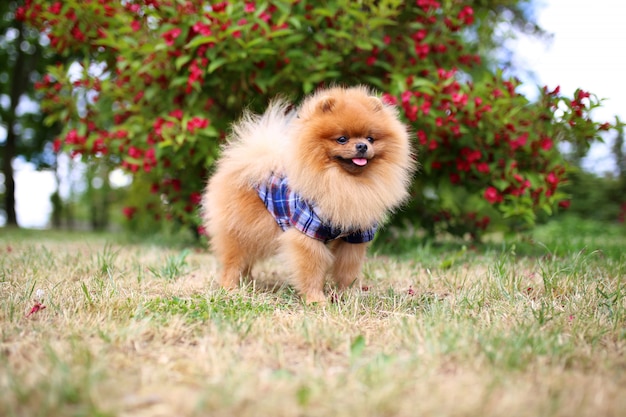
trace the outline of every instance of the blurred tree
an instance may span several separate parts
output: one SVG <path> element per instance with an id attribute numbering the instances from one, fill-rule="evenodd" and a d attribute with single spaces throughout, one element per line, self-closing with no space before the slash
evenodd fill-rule
<path id="1" fill-rule="evenodd" d="M 626 195 L 626 156 L 624 153 L 624 127 L 619 118 L 616 122 L 617 131 L 617 135 L 614 142 L 612 150 L 616 160 L 616 164 L 618 169 L 618 175 L 623 183 L 624 190 L 624 195 Z"/>
<path id="2" fill-rule="evenodd" d="M 51 68 L 40 84 L 49 121 L 63 123 L 64 129 L 54 145 L 88 161 L 105 157 L 140 180 L 157 204 L 143 200 L 124 209 L 129 220 L 148 211 L 180 224 L 196 225 L 201 192 L 232 121 L 240 116 L 242 108 L 260 111 L 270 98 L 278 94 L 297 99 L 324 84 L 368 84 L 383 93 L 381 98 L 396 106 L 415 133 L 422 171 L 413 181 L 412 200 L 403 213 L 406 220 L 434 234 L 441 231 L 477 236 L 488 227 L 515 228 L 533 223 L 537 213 L 568 204 L 559 187 L 565 182 L 566 163 L 557 146 L 564 141 L 583 151 L 612 125 L 593 122 L 588 114 L 601 103 L 593 94 L 577 89 L 572 98 L 560 94 L 560 88 L 541 88 L 539 100 L 531 102 L 516 90 L 520 83 L 492 64 L 498 55 L 489 48 L 501 46 L 506 30 L 538 31 L 528 18 L 529 0 L 486 0 L 470 3 L 448 0 L 333 2 L 289 0 L 230 2 L 143 0 L 85 2 L 76 0 L 26 0 L 21 16 L 48 37 L 52 48 L 62 54 L 79 56 L 70 75 L 69 65 Z"/>
<path id="3" fill-rule="evenodd" d="M 50 48 L 46 48 L 48 40 L 36 30 L 28 27 L 16 18 L 16 13 L 23 1 L 5 1 L 0 2 L 0 150 L 0 162 L 4 179 L 4 198 L 0 206 L 6 213 L 6 224 L 17 226 L 17 218 L 15 210 L 15 187 L 13 161 L 15 157 L 20 156 L 31 162 L 38 168 L 53 168 L 56 162 L 56 156 L 52 149 L 52 141 L 61 129 L 56 125 L 44 126 L 34 87 L 35 82 L 41 79 L 46 67 L 58 59 Z"/>
<path id="4" fill-rule="evenodd" d="M 626 221 L 626 156 L 624 152 L 624 126 L 620 119 L 616 119 L 617 132 L 618 132 L 614 142 L 612 151 L 615 157 L 618 170 L 618 184 L 615 196 L 619 201 L 620 211 L 618 215 L 618 220 L 622 223 Z"/>

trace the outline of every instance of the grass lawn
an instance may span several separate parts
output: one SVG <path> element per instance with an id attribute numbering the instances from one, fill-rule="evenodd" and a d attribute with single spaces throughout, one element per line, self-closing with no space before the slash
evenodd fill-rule
<path id="1" fill-rule="evenodd" d="M 569 220 L 542 226 L 526 238 L 470 248 L 455 244 L 378 243 L 365 268 L 365 287 L 336 297 L 324 307 L 304 305 L 290 287 L 280 284 L 281 266 L 270 261 L 254 272 L 258 279 L 229 294 L 216 285 L 216 262 L 206 250 L 159 243 L 132 243 L 116 236 L 0 229 L 0 416 L 529 416 L 625 416 L 626 403 L 626 228 Z M 46 308 L 28 315 L 38 301 Z"/>

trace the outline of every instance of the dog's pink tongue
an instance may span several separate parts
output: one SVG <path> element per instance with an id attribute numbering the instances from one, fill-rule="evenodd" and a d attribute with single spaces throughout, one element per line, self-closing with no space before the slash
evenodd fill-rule
<path id="1" fill-rule="evenodd" d="M 361 166 L 365 166 L 368 162 L 367 159 L 363 158 L 353 158 L 352 161 L 355 165 Z"/>

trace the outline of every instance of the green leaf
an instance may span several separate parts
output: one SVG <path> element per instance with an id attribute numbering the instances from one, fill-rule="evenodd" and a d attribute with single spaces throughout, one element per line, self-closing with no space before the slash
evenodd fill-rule
<path id="1" fill-rule="evenodd" d="M 217 42 L 217 38 L 215 36 L 211 35 L 212 36 L 201 36 L 193 38 L 190 42 L 185 45 L 185 49 L 192 49 L 205 44 Z"/>
<path id="2" fill-rule="evenodd" d="M 353 361 L 361 356 L 364 349 L 365 349 L 366 343 L 365 338 L 364 336 L 360 334 L 353 340 L 350 346 L 350 357 L 352 361 Z"/>
<path id="3" fill-rule="evenodd" d="M 363 39 L 359 38 L 358 38 L 356 39 L 355 40 L 355 45 L 359 48 L 366 51 L 370 51 L 374 48 L 373 47 L 372 43 Z"/>
<path id="4" fill-rule="evenodd" d="M 278 37 L 290 35 L 292 32 L 292 30 L 286 29 L 283 29 L 279 30 L 273 31 L 269 33 L 268 38 L 272 39 Z"/>
<path id="5" fill-rule="evenodd" d="M 182 55 L 176 59 L 175 62 L 175 67 L 178 71 L 179 70 L 186 64 L 191 60 L 192 56 L 190 55 Z"/>
<path id="6" fill-rule="evenodd" d="M 461 249 L 457 251 L 450 256 L 446 257 L 440 264 L 440 268 L 443 269 L 448 269 L 452 267 L 456 262 L 464 256 L 467 251 L 467 248 L 464 244 Z"/>
<path id="7" fill-rule="evenodd" d="M 261 44 L 266 41 L 263 38 L 259 37 L 257 37 L 246 43 L 245 44 L 245 48 L 250 49 L 251 49 L 255 46 Z"/>
<path id="8" fill-rule="evenodd" d="M 312 393 L 310 388 L 308 386 L 302 385 L 297 389 L 296 394 L 297 401 L 300 406 L 306 406 L 309 404 Z"/>
<path id="9" fill-rule="evenodd" d="M 316 8 L 312 12 L 314 16 L 331 17 L 330 18 L 334 17 L 335 13 L 335 12 L 325 8 Z"/>
<path id="10" fill-rule="evenodd" d="M 495 179 L 493 180 L 493 184 L 499 191 L 503 191 L 509 187 L 509 182 L 505 180 L 501 179 Z"/>
<path id="11" fill-rule="evenodd" d="M 211 61 L 208 67 L 207 71 L 209 74 L 214 72 L 222 66 L 228 62 L 228 60 L 224 58 L 218 58 L 212 61 Z"/>

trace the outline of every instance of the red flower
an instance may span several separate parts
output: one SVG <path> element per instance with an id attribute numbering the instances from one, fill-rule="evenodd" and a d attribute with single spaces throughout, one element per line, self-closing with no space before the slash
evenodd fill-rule
<path id="1" fill-rule="evenodd" d="M 78 133 L 75 129 L 71 129 L 66 136 L 65 142 L 68 144 L 76 144 L 80 145 L 85 143 L 85 137 L 78 135 Z"/>
<path id="2" fill-rule="evenodd" d="M 165 41 L 168 46 L 172 46 L 173 45 L 175 40 L 179 37 L 182 32 L 183 31 L 179 28 L 173 28 L 162 35 Z"/>
<path id="3" fill-rule="evenodd" d="M 468 96 L 465 94 L 456 93 L 452 94 L 452 99 L 453 103 L 457 106 L 464 106 L 466 105 L 468 101 Z"/>
<path id="4" fill-rule="evenodd" d="M 563 208 L 564 209 L 568 209 L 570 207 L 571 203 L 571 201 L 569 200 L 563 200 L 558 203 L 559 207 Z"/>
<path id="5" fill-rule="evenodd" d="M 26 317 L 28 317 L 37 312 L 45 309 L 47 307 L 38 301 L 35 301 L 35 303 L 27 315 L 26 313 Z"/>
<path id="6" fill-rule="evenodd" d="M 244 11 L 248 13 L 251 13 L 255 11 L 255 3 L 253 2 L 246 2 L 245 4 Z"/>
<path id="7" fill-rule="evenodd" d="M 421 130 L 417 132 L 418 140 L 420 144 L 421 145 L 425 145 L 428 141 L 426 133 L 423 131 Z"/>
<path id="8" fill-rule="evenodd" d="M 456 160 L 456 166 L 458 171 L 469 171 L 471 166 L 469 162 L 465 160 L 458 158 Z"/>
<path id="9" fill-rule="evenodd" d="M 133 99 L 134 104 L 135 103 L 138 103 L 144 96 L 144 91 L 142 90 L 137 93 Z"/>
<path id="10" fill-rule="evenodd" d="M 459 19 L 463 21 L 466 25 L 471 25 L 474 21 L 474 13 L 473 9 L 469 6 L 465 6 L 461 11 L 458 16 Z"/>
<path id="11" fill-rule="evenodd" d="M 120 129 L 114 133 L 114 136 L 119 139 L 122 139 L 127 137 L 128 136 L 128 132 L 124 129 Z"/>
<path id="12" fill-rule="evenodd" d="M 183 111 L 180 109 L 175 109 L 169 113 L 169 116 L 179 119 L 179 120 L 182 119 L 183 115 Z"/>
<path id="13" fill-rule="evenodd" d="M 591 94 L 582 90 L 577 90 L 575 95 L 575 99 L 578 101 L 580 101 L 585 98 L 589 98 Z"/>
<path id="14" fill-rule="evenodd" d="M 210 122 L 206 119 L 199 117 L 195 116 L 197 117 L 194 117 L 189 121 L 187 125 L 187 129 L 190 133 L 194 133 L 197 128 L 201 129 L 207 127 L 209 123 Z"/>
<path id="15" fill-rule="evenodd" d="M 149 163 L 154 164 L 156 163 L 156 155 L 155 148 L 149 148 L 145 153 L 145 158 Z"/>
<path id="16" fill-rule="evenodd" d="M 558 184 L 559 180 L 557 176 L 556 176 L 554 172 L 550 172 L 546 177 L 546 182 L 552 186 L 552 187 L 556 187 Z"/>
<path id="17" fill-rule="evenodd" d="M 189 93 L 192 91 L 192 87 L 194 83 L 202 81 L 203 72 L 198 64 L 198 60 L 194 60 L 190 65 L 189 70 L 190 74 L 187 81 L 188 86 L 187 87 L 186 92 Z"/>
<path id="18" fill-rule="evenodd" d="M 499 193 L 495 187 L 491 186 L 485 190 L 484 194 L 484 198 L 489 202 L 492 204 L 502 202 L 503 198 L 501 194 Z"/>
<path id="19" fill-rule="evenodd" d="M 448 71 L 442 68 L 438 68 L 437 71 L 437 72 L 439 79 L 444 80 L 446 80 L 452 78 L 455 74 L 457 70 L 455 69 L 450 70 Z"/>
<path id="20" fill-rule="evenodd" d="M 425 11 L 429 11 L 431 9 L 437 9 L 440 7 L 440 3 L 436 1 L 432 0 L 417 0 L 416 2 L 417 6 L 421 8 Z"/>
<path id="21" fill-rule="evenodd" d="M 548 95 L 555 96 L 559 94 L 560 90 L 560 86 L 557 86 L 556 88 L 548 93 Z M 547 87 L 544 87 L 544 90 L 547 90 Z"/>
<path id="22" fill-rule="evenodd" d="M 417 31 L 410 37 L 415 41 L 417 42 L 421 41 L 427 36 L 428 32 L 424 29 L 421 29 Z"/>
<path id="23" fill-rule="evenodd" d="M 483 173 L 488 173 L 490 172 L 490 168 L 488 164 L 485 162 L 481 162 L 476 164 L 476 168 L 478 172 Z"/>
<path id="24" fill-rule="evenodd" d="M 48 8 L 48 11 L 53 14 L 57 15 L 60 13 L 62 6 L 62 5 L 60 1 L 57 1 Z"/>
<path id="25" fill-rule="evenodd" d="M 86 37 L 83 32 L 82 32 L 78 26 L 74 26 L 72 30 L 71 31 L 73 38 L 80 42 L 84 42 L 86 39 Z"/>
<path id="26" fill-rule="evenodd" d="M 143 154 L 141 150 L 133 146 L 130 146 L 128 150 L 128 155 L 132 158 L 139 159 Z"/>
<path id="27" fill-rule="evenodd" d="M 131 23 L 131 29 L 135 32 L 137 32 L 141 27 L 141 22 L 137 20 L 133 20 Z"/>
<path id="28" fill-rule="evenodd" d="M 268 13 L 264 11 L 258 17 L 266 23 L 271 19 L 271 14 Z M 286 26 L 286 23 L 285 24 Z"/>
<path id="29" fill-rule="evenodd" d="M 56 138 L 53 142 L 53 150 L 56 154 L 57 153 L 60 151 L 62 143 L 60 139 L 58 138 Z"/>
<path id="30" fill-rule="evenodd" d="M 107 152 L 107 148 L 105 144 L 105 138 L 101 137 L 97 137 L 92 146 L 92 153 L 95 154 L 101 153 L 102 154 L 106 154 Z"/>
<path id="31" fill-rule="evenodd" d="M 412 96 L 412 93 L 409 91 L 404 91 L 401 95 L 401 100 L 403 104 L 407 104 L 410 100 Z"/>
<path id="32" fill-rule="evenodd" d="M 383 102 L 392 105 L 396 105 L 397 103 L 397 99 L 396 97 L 391 95 L 388 93 L 384 93 L 381 98 Z"/>
<path id="33" fill-rule="evenodd" d="M 528 137 L 528 133 L 524 133 L 514 140 L 511 141 L 510 144 L 512 150 L 515 150 L 525 145 L 527 141 Z"/>
<path id="34" fill-rule="evenodd" d="M 414 49 L 416 53 L 420 59 L 425 59 L 428 55 L 430 51 L 430 46 L 427 44 L 417 44 Z"/>
<path id="35" fill-rule="evenodd" d="M 192 27 L 193 31 L 200 34 L 204 36 L 209 36 L 213 33 L 212 32 L 209 26 L 201 22 L 196 22 Z"/>
<path id="36" fill-rule="evenodd" d="M 15 17 L 17 21 L 25 21 L 26 17 L 26 11 L 25 6 L 21 6 L 16 9 Z"/>
<path id="37" fill-rule="evenodd" d="M 196 192 L 192 192 L 190 195 L 189 202 L 190 200 L 191 204 L 196 205 L 200 204 L 202 198 L 200 193 Z"/>
<path id="38" fill-rule="evenodd" d="M 407 117 L 411 122 L 415 122 L 417 119 L 417 115 L 418 109 L 417 105 L 409 106 L 410 105 L 405 105 L 405 113 Z"/>
<path id="39" fill-rule="evenodd" d="M 487 228 L 490 223 L 490 217 L 486 216 L 484 216 L 481 220 L 476 223 L 477 226 L 483 230 Z"/>
<path id="40" fill-rule="evenodd" d="M 481 152 L 478 150 L 473 150 L 469 148 L 465 147 L 461 149 L 461 154 L 467 162 L 472 163 L 478 161 L 482 156 Z"/>
<path id="41" fill-rule="evenodd" d="M 122 211 L 124 216 L 129 220 L 131 220 L 134 216 L 137 210 L 137 208 L 136 207 L 128 206 L 126 207 L 124 207 Z"/>
<path id="42" fill-rule="evenodd" d="M 551 138 L 543 136 L 545 137 L 542 137 L 539 143 L 541 148 L 546 151 L 550 150 L 553 146 L 553 142 Z"/>
<path id="43" fill-rule="evenodd" d="M 226 8 L 228 5 L 228 1 L 225 1 L 221 2 L 214 4 L 211 6 L 213 11 L 218 12 L 223 12 Z"/>

